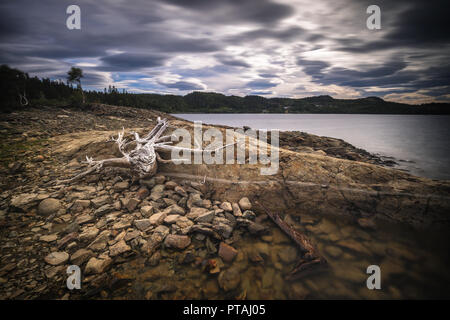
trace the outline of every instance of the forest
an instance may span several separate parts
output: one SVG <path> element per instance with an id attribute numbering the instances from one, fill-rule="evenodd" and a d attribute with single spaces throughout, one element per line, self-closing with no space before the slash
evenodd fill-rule
<path id="1" fill-rule="evenodd" d="M 450 114 L 450 107 L 448 103 L 433 103 L 417 105 L 411 105 L 386 101 L 378 97 L 369 97 L 358 99 L 336 99 L 326 95 L 294 99 L 290 98 L 267 98 L 255 95 L 243 96 L 227 96 L 221 93 L 209 92 L 192 92 L 183 96 L 177 95 L 130 93 L 125 90 L 110 86 L 102 91 L 83 90 L 81 84 L 82 70 L 78 68 L 73 68 L 68 72 L 67 83 L 46 78 L 31 77 L 26 73 L 5 65 L 0 65 L 0 89 L 2 93 L 1 98 L 0 111 L 7 112 L 13 111 L 18 108 L 35 107 L 49 105 L 66 107 L 67 106 L 79 106 L 83 104 L 96 103 L 151 109 L 169 113 L 318 113 L 405 114 Z"/>

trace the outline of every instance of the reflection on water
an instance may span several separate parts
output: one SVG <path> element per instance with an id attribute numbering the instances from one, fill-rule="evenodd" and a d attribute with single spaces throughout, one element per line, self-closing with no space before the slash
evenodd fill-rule
<path id="1" fill-rule="evenodd" d="M 152 259 L 138 258 L 133 261 L 124 263 L 115 275 L 118 281 L 126 284 L 115 289 L 108 298 L 159 299 L 336 299 L 408 299 L 449 298 L 450 294 L 447 289 L 450 282 L 450 276 L 446 269 L 448 261 L 448 238 L 444 234 L 434 233 L 430 234 L 411 230 L 403 226 L 379 223 L 376 230 L 367 230 L 343 217 L 328 217 L 320 218 L 302 215 L 300 223 L 292 221 L 299 230 L 306 233 L 317 245 L 320 251 L 328 259 L 328 265 L 304 274 L 299 280 L 287 281 L 283 279 L 292 269 L 298 256 L 297 247 L 269 220 L 264 221 L 270 228 L 271 232 L 263 236 L 254 237 L 244 233 L 241 239 L 231 245 L 239 251 L 233 263 L 225 263 L 217 256 L 216 247 L 205 241 L 194 240 L 188 253 L 161 250 L 161 259 L 158 265 L 151 267 Z M 373 264 L 381 266 L 381 290 L 369 290 L 366 286 L 367 277 L 366 270 L 368 266 Z M 212 273 L 204 268 L 204 262 L 213 258 L 217 263 L 218 268 Z"/>

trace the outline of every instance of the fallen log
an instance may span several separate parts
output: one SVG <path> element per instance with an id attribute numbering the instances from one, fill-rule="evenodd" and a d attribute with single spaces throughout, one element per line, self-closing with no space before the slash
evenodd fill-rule
<path id="1" fill-rule="evenodd" d="M 302 256 L 296 264 L 294 268 L 286 278 L 290 280 L 293 280 L 299 277 L 301 272 L 310 268 L 314 266 L 326 264 L 327 262 L 325 258 L 319 253 L 317 249 L 309 239 L 303 234 L 299 232 L 294 229 L 288 224 L 282 220 L 280 216 L 276 213 L 272 213 L 268 211 L 266 207 L 257 201 L 255 202 L 262 207 L 266 213 L 278 227 L 292 239 L 297 245 L 301 249 Z"/>

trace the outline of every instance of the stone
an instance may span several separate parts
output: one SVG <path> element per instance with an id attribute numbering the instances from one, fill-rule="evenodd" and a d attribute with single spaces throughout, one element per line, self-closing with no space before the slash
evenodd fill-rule
<path id="1" fill-rule="evenodd" d="M 106 204 L 102 206 L 95 210 L 94 214 L 97 216 L 99 216 L 112 212 L 114 209 L 114 207 L 109 204 Z"/>
<path id="2" fill-rule="evenodd" d="M 82 233 L 79 235 L 78 239 L 82 242 L 89 241 L 93 241 L 91 240 L 95 239 L 99 232 L 99 230 L 95 227 L 89 227 L 85 229 L 84 229 Z"/>
<path id="3" fill-rule="evenodd" d="M 88 262 L 85 268 L 85 274 L 97 274 L 105 272 L 112 263 L 112 259 L 111 258 L 101 259 L 97 259 L 96 257 L 92 257 Z"/>
<path id="4" fill-rule="evenodd" d="M 138 230 L 144 231 L 151 227 L 152 226 L 152 222 L 151 224 L 150 219 L 142 219 L 138 220 L 134 220 L 134 224 Z"/>
<path id="5" fill-rule="evenodd" d="M 77 199 L 79 200 L 75 200 L 73 204 L 70 209 L 71 209 L 72 212 L 80 212 L 89 207 L 91 203 L 91 201 L 89 200 L 83 200 Z"/>
<path id="6" fill-rule="evenodd" d="M 52 198 L 48 198 L 46 199 L 41 201 L 38 207 L 38 213 L 43 216 L 49 216 L 49 215 L 57 213 L 58 211 L 61 207 L 61 202 L 57 199 Z"/>
<path id="7" fill-rule="evenodd" d="M 165 188 L 165 185 L 159 184 L 158 184 L 153 187 L 150 195 L 150 199 L 154 201 L 158 200 L 158 199 L 162 198 L 163 192 Z"/>
<path id="8" fill-rule="evenodd" d="M 237 288 L 241 281 L 240 274 L 239 270 L 236 268 L 231 268 L 229 269 L 224 270 L 219 274 L 218 278 L 218 282 L 220 287 L 225 291 L 229 291 Z"/>
<path id="9" fill-rule="evenodd" d="M 238 204 L 236 203 L 232 203 L 233 216 L 234 215 L 236 217 L 240 217 L 242 216 L 242 212 Z"/>
<path id="10" fill-rule="evenodd" d="M 182 187 L 178 186 L 177 185 L 174 189 L 174 191 L 178 194 L 183 197 L 187 197 L 187 193 Z"/>
<path id="11" fill-rule="evenodd" d="M 92 216 L 89 214 L 83 214 L 85 215 L 78 216 L 75 220 L 76 225 L 81 225 L 86 223 L 93 222 L 94 220 L 94 216 Z"/>
<path id="12" fill-rule="evenodd" d="M 268 229 L 268 228 L 258 223 L 252 222 L 250 222 L 249 226 L 248 224 L 248 229 L 250 233 L 250 234 L 254 234 L 254 235 L 263 233 L 267 231 Z"/>
<path id="13" fill-rule="evenodd" d="M 150 194 L 149 190 L 145 187 L 140 187 L 142 188 L 138 188 L 140 189 L 138 190 L 136 195 L 139 200 L 143 200 Z"/>
<path id="14" fill-rule="evenodd" d="M 109 195 L 105 195 L 103 196 L 97 197 L 91 200 L 92 204 L 94 207 L 95 208 L 99 208 L 104 205 L 110 203 L 110 199 Z"/>
<path id="15" fill-rule="evenodd" d="M 174 235 L 171 234 L 167 235 L 164 241 L 165 246 L 169 248 L 182 249 L 184 249 L 190 245 L 191 241 L 189 236 L 183 235 Z"/>
<path id="16" fill-rule="evenodd" d="M 127 242 L 136 238 L 140 235 L 140 232 L 137 230 L 133 230 L 131 231 L 127 231 L 126 236 L 125 234 L 124 240 Z"/>
<path id="17" fill-rule="evenodd" d="M 162 224 L 164 220 L 167 215 L 167 213 L 165 212 L 160 212 L 152 215 L 149 219 L 150 223 L 153 225 L 158 225 Z"/>
<path id="18" fill-rule="evenodd" d="M 53 234 L 51 235 L 47 235 L 41 236 L 39 240 L 45 242 L 52 242 L 58 239 L 58 238 L 57 234 Z"/>
<path id="19" fill-rule="evenodd" d="M 324 248 L 325 253 L 334 258 L 337 258 L 341 256 L 343 252 L 339 247 L 328 245 L 330 246 L 325 246 L 325 250 Z"/>
<path id="20" fill-rule="evenodd" d="M 108 230 L 103 230 L 92 243 L 88 245 L 88 249 L 90 249 L 96 251 L 100 251 L 106 248 L 107 243 L 111 234 L 112 233 Z"/>
<path id="21" fill-rule="evenodd" d="M 226 262 L 232 262 L 238 253 L 238 252 L 236 249 L 229 245 L 223 242 L 220 242 L 218 255 L 222 258 L 222 260 Z"/>
<path id="22" fill-rule="evenodd" d="M 177 221 L 181 216 L 177 214 L 170 214 L 172 215 L 168 215 L 164 220 L 164 223 L 171 224 L 176 223 Z"/>
<path id="23" fill-rule="evenodd" d="M 114 257 L 120 254 L 127 252 L 131 250 L 130 246 L 128 246 L 124 240 L 122 240 L 117 243 L 109 248 L 110 253 L 108 254 L 112 257 Z"/>
<path id="24" fill-rule="evenodd" d="M 204 208 L 194 207 L 193 206 L 190 210 L 190 211 L 186 216 L 187 218 L 195 220 L 197 217 L 205 213 L 209 212 L 209 210 Z"/>
<path id="25" fill-rule="evenodd" d="M 213 229 L 224 238 L 228 238 L 231 236 L 233 229 L 230 225 L 223 223 L 218 223 L 220 224 L 213 225 Z"/>
<path id="26" fill-rule="evenodd" d="M 168 215 L 174 214 L 183 215 L 185 214 L 185 210 L 181 207 L 176 204 L 173 204 L 164 210 Z"/>
<path id="27" fill-rule="evenodd" d="M 254 212 L 249 210 L 247 210 L 242 214 L 242 218 L 250 220 L 255 220 L 256 216 Z"/>
<path id="28" fill-rule="evenodd" d="M 127 181 L 122 181 L 117 183 L 113 186 L 113 190 L 116 192 L 120 192 L 124 190 L 128 189 L 129 185 L 129 182 Z"/>
<path id="29" fill-rule="evenodd" d="M 251 203 L 247 197 L 244 197 L 240 199 L 239 202 L 240 209 L 243 211 L 248 210 L 250 210 L 252 207 Z"/>
<path id="30" fill-rule="evenodd" d="M 195 217 L 195 222 L 200 223 L 211 223 L 215 216 L 215 211 L 213 210 L 206 212 L 200 215 L 196 218 Z"/>
<path id="31" fill-rule="evenodd" d="M 167 181 L 165 184 L 166 189 L 171 190 L 176 189 L 174 188 L 178 186 L 178 184 L 176 182 L 172 181 Z"/>
<path id="32" fill-rule="evenodd" d="M 23 193 L 25 194 L 20 194 L 16 196 L 13 196 L 11 201 L 10 203 L 11 207 L 12 207 L 25 211 L 37 201 L 37 197 L 38 195 L 34 193 Z"/>
<path id="33" fill-rule="evenodd" d="M 220 206 L 220 208 L 224 210 L 224 211 L 228 211 L 229 212 L 233 211 L 233 208 L 230 202 L 223 202 Z"/>
<path id="34" fill-rule="evenodd" d="M 182 216 L 177 219 L 176 225 L 182 229 L 188 228 L 195 224 L 194 223 L 186 217 Z"/>
<path id="35" fill-rule="evenodd" d="M 153 207 L 148 205 L 146 206 L 144 206 L 140 208 L 140 211 L 143 216 L 147 217 L 151 216 L 151 215 L 153 212 Z"/>
<path id="36" fill-rule="evenodd" d="M 362 228 L 374 230 L 376 229 L 376 225 L 373 219 L 365 218 L 360 218 L 356 220 L 358 221 L 357 222 Z"/>
<path id="37" fill-rule="evenodd" d="M 87 249 L 82 248 L 78 250 L 70 256 L 70 261 L 72 264 L 80 266 L 81 265 L 94 255 L 94 254 L 91 250 L 87 250 Z"/>
<path id="38" fill-rule="evenodd" d="M 136 208 L 137 206 L 140 202 L 140 200 L 136 198 L 129 198 L 127 202 L 125 207 L 127 208 L 129 212 L 133 212 Z"/>
<path id="39" fill-rule="evenodd" d="M 44 258 L 44 259 L 47 264 L 54 265 L 59 265 L 64 263 L 68 261 L 69 257 L 69 254 L 65 252 L 53 252 L 49 254 Z"/>

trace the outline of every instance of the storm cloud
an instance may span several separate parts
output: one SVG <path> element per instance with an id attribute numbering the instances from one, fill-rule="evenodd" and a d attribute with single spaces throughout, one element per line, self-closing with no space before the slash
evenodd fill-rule
<path id="1" fill-rule="evenodd" d="M 76 1 L 81 9 L 81 30 L 66 29 L 66 8 L 72 2 L 52 0 L 7 0 L 0 3 L 0 62 L 41 77 L 64 79 L 69 68 L 74 65 L 82 68 L 85 74 L 84 85 L 87 89 L 101 90 L 109 85 L 132 92 L 145 92 L 185 94 L 195 90 L 237 95 L 259 94 L 268 97 L 302 97 L 314 94 L 328 94 L 337 98 L 358 98 L 368 96 L 377 96 L 391 100 L 417 103 L 433 101 L 450 101 L 450 21 L 447 1 L 380 0 L 376 3 L 381 9 L 382 30 L 370 30 L 366 28 L 367 7 L 373 3 L 368 0 L 317 0 L 313 2 L 306 0 L 136 0 L 130 1 L 84 0 Z"/>

